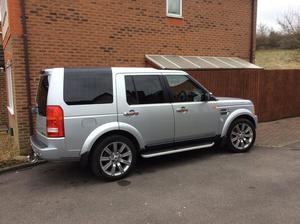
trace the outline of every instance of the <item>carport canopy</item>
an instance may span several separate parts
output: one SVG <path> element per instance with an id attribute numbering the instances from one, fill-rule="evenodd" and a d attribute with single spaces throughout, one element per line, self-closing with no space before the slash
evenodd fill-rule
<path id="1" fill-rule="evenodd" d="M 219 57 L 197 56 L 189 56 L 167 55 L 145 55 L 146 61 L 162 69 L 188 70 L 207 70 L 212 69 L 210 70 L 223 69 L 260 69 L 262 68 L 247 61 L 237 57 Z"/>

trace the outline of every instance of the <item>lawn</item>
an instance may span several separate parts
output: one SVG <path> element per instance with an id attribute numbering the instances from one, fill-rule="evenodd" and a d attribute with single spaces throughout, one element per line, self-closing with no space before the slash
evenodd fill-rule
<path id="1" fill-rule="evenodd" d="M 257 51 L 256 52 L 256 63 L 257 65 L 267 69 L 300 69 L 300 50 L 259 50 Z"/>

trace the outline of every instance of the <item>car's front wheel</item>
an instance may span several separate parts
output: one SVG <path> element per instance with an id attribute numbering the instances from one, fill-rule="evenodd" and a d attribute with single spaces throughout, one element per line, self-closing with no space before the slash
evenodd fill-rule
<path id="1" fill-rule="evenodd" d="M 92 155 L 91 166 L 93 173 L 97 176 L 109 180 L 115 180 L 123 178 L 130 173 L 136 162 L 136 149 L 134 145 L 131 140 L 123 136 L 119 135 L 113 135 L 104 139 L 96 145 Z"/>
<path id="2" fill-rule="evenodd" d="M 240 119 L 236 119 L 231 125 L 229 128 L 227 136 L 227 148 L 232 152 L 238 152 L 236 153 L 242 152 L 246 152 L 250 150 L 253 145 L 255 141 L 256 136 L 256 132 L 255 127 L 252 122 L 247 119 L 241 118 Z"/>

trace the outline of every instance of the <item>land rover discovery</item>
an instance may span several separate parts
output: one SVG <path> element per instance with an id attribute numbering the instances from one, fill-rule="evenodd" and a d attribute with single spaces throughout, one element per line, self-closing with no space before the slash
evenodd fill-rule
<path id="1" fill-rule="evenodd" d="M 31 145 L 36 155 L 46 160 L 76 160 L 86 161 L 95 175 L 110 180 L 115 180 L 125 177 L 132 169 L 140 156 L 146 158 L 211 147 L 222 142 L 231 152 L 247 152 L 254 144 L 256 133 L 257 118 L 254 111 L 253 103 L 249 100 L 215 97 L 199 83 L 184 71 L 160 70 L 148 68 L 54 68 L 42 71 L 37 97 L 37 112 L 36 133 L 31 138 Z"/>

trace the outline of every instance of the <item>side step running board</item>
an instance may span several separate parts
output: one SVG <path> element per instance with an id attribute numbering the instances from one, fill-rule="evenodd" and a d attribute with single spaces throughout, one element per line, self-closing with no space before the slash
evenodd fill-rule
<path id="1" fill-rule="evenodd" d="M 173 150 L 171 149 L 166 151 L 156 152 L 151 154 L 149 153 L 145 154 L 141 154 L 141 157 L 146 158 L 150 158 L 165 155 L 173 154 L 182 152 L 195 150 L 204 148 L 208 148 L 214 146 L 215 143 L 210 143 L 208 144 L 195 146 L 191 147 L 181 148 Z"/>

